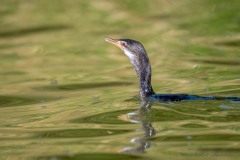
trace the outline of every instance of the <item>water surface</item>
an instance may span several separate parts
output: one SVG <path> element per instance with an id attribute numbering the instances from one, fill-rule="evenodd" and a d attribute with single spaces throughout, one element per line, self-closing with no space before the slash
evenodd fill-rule
<path id="1" fill-rule="evenodd" d="M 153 75 L 152 79 L 155 92 L 160 93 L 182 93 L 219 96 L 240 96 L 240 46 L 240 23 L 239 4 L 237 0 L 229 2 L 222 0 L 218 0 L 194 2 L 189 0 L 179 1 L 168 1 L 162 0 L 146 1 L 142 0 L 136 1 L 125 0 L 121 1 L 93 0 L 70 1 L 56 0 L 27 1 L 3 0 L 0 7 L 0 118 L 0 159 L 92 159 L 96 160 L 101 159 L 197 159 L 237 159 L 240 155 L 240 106 L 239 102 L 223 101 L 190 101 L 166 103 L 154 102 L 151 109 L 141 109 L 138 94 L 138 82 L 136 74 L 126 56 L 117 48 L 103 41 L 105 37 L 122 38 L 131 38 L 142 42 L 148 53 L 152 65 Z"/>

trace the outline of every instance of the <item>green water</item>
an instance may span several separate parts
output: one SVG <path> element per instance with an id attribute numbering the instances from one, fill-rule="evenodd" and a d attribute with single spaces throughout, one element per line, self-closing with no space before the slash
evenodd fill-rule
<path id="1" fill-rule="evenodd" d="M 240 104 L 236 102 L 222 101 L 192 101 L 168 103 L 153 103 L 151 110 L 139 109 L 138 84 L 137 77 L 128 59 L 121 50 L 103 41 L 105 37 L 120 38 L 131 38 L 142 42 L 146 49 L 152 64 L 153 75 L 152 79 L 154 88 L 157 93 L 184 93 L 204 95 L 231 96 L 240 96 L 240 2 L 236 0 L 229 1 L 221 0 L 203 0 L 199 1 L 183 0 L 179 1 L 169 0 L 136 1 L 130 0 L 113 1 L 101 0 L 72 0 L 68 1 L 58 0 L 2 0 L 0 7 L 0 151 L 0 159 L 48 159 L 52 160 L 71 159 L 107 160 L 112 159 L 184 159 L 194 159 L 198 160 L 207 159 L 238 159 L 240 155 Z"/>

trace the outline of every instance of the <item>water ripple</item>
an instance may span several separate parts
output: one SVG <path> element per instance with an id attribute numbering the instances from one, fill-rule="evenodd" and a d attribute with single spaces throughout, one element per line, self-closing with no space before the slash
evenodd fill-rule
<path id="1" fill-rule="evenodd" d="M 68 91 L 81 90 L 86 89 L 103 88 L 109 87 L 120 86 L 129 85 L 133 83 L 127 82 L 106 82 L 98 83 L 94 82 L 96 83 L 83 83 L 69 84 L 61 85 L 53 84 L 46 86 L 36 87 L 35 89 L 39 90 L 54 91 Z"/>
<path id="2" fill-rule="evenodd" d="M 144 157 L 143 157 L 139 155 L 124 154 L 114 153 L 87 153 L 85 154 L 78 154 L 73 156 L 69 155 L 56 156 L 44 157 L 39 157 L 36 159 L 41 160 L 45 159 L 58 160 L 62 159 L 66 160 L 70 159 L 72 160 L 76 159 L 93 160 L 110 160 L 114 159 L 125 160 L 147 160 L 152 158 Z"/>
<path id="3" fill-rule="evenodd" d="M 176 135 L 169 136 L 165 135 L 166 136 L 158 136 L 149 138 L 152 140 L 159 141 L 184 141 L 188 140 L 195 141 L 240 141 L 240 135 L 238 134 L 224 134 L 218 133 L 220 134 L 214 134 L 198 135 L 192 135 L 190 139 L 189 136 L 190 135 L 180 135 L 176 136 Z"/>
<path id="4" fill-rule="evenodd" d="M 98 114 L 94 115 L 81 118 L 71 120 L 70 123 L 88 123 L 105 124 L 130 124 L 132 123 L 128 121 L 124 121 L 118 118 L 120 117 L 118 116 L 122 115 L 127 114 L 127 113 L 135 111 L 136 110 L 118 110 L 120 111 L 107 112 L 100 114 Z"/>
<path id="5" fill-rule="evenodd" d="M 41 133 L 40 137 L 49 138 L 74 138 L 89 137 L 93 137 L 106 136 L 120 134 L 130 132 L 133 130 L 125 130 L 107 129 L 67 129 L 65 130 L 50 131 L 42 134 Z"/>
<path id="6" fill-rule="evenodd" d="M 240 115 L 239 108 L 237 107 L 226 110 L 225 108 L 217 107 L 218 106 L 216 102 L 210 102 L 210 101 L 208 103 L 204 103 L 204 102 L 200 103 L 196 103 L 194 108 L 185 106 L 184 105 L 176 106 L 169 106 L 162 108 L 154 109 L 153 107 L 151 114 L 152 122 L 160 121 L 164 122 L 165 121 L 169 121 L 190 120 L 196 120 L 194 119 L 202 120 L 210 122 L 239 122 L 240 120 Z M 223 106 L 227 106 L 229 107 L 232 105 L 228 105 L 226 104 Z"/>
<path id="7" fill-rule="evenodd" d="M 19 106 L 33 104 L 39 103 L 51 100 L 54 100 L 54 98 L 48 97 L 32 97 L 10 96 L 0 95 L 0 107 L 8 107 Z"/>

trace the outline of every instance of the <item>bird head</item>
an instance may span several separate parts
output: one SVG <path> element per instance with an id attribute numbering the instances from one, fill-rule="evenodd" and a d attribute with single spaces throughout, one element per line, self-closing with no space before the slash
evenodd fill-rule
<path id="1" fill-rule="evenodd" d="M 143 57 L 139 54 L 146 54 L 146 52 L 143 46 L 140 42 L 134 40 L 128 39 L 119 39 L 105 38 L 105 41 L 113 44 L 123 50 L 126 55 L 127 55 L 131 62 L 136 61 L 134 60 L 141 58 L 139 57 Z"/>

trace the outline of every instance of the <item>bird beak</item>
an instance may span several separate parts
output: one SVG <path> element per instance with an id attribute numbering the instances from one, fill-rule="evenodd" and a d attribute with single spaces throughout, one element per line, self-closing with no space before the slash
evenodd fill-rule
<path id="1" fill-rule="evenodd" d="M 123 50 L 124 48 L 125 47 L 121 46 L 121 43 L 120 45 L 119 40 L 110 38 L 105 38 L 105 41 L 113 44 Z"/>

